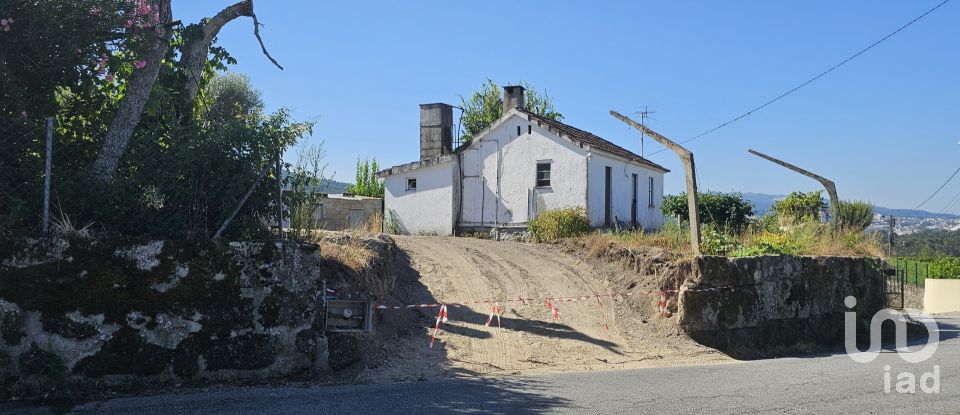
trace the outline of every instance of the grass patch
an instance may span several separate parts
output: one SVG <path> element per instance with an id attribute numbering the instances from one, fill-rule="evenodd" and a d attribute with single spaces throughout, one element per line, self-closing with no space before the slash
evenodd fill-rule
<path id="1" fill-rule="evenodd" d="M 833 226 L 810 221 L 782 228 L 763 226 L 751 226 L 739 233 L 706 225 L 702 229 L 701 251 L 706 255 L 713 255 L 735 257 L 784 254 L 789 255 L 845 256 L 860 257 L 883 257 L 882 244 L 877 235 L 851 230 L 837 230 Z M 645 246 L 659 248 L 684 255 L 692 254 L 688 224 L 668 221 L 659 231 L 647 232 L 640 230 L 621 231 L 599 230 L 585 236 L 589 247 L 603 247 L 612 242 L 625 247 Z"/>

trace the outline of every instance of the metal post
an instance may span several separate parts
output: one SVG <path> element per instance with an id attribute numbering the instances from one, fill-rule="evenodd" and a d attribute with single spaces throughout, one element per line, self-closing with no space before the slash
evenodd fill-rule
<path id="1" fill-rule="evenodd" d="M 278 237 L 279 239 L 283 239 L 283 206 L 282 195 L 283 189 L 281 165 L 280 151 L 278 149 L 275 155 L 275 166 L 277 185 L 276 210 L 276 214 Z"/>
<path id="2" fill-rule="evenodd" d="M 42 233 L 46 235 L 49 231 L 49 218 L 50 196 L 52 165 L 52 148 L 54 121 L 54 117 L 47 117 L 47 125 L 45 151 L 45 165 L 43 203 L 42 226 Z"/>

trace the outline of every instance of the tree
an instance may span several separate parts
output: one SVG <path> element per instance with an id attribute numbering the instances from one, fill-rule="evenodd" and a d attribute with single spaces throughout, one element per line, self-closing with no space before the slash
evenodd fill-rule
<path id="1" fill-rule="evenodd" d="M 379 167 L 376 158 L 370 159 L 362 159 L 358 158 L 356 164 L 355 183 L 346 190 L 350 193 L 362 196 L 383 198 L 384 194 L 384 183 L 375 175 Z"/>
<path id="2" fill-rule="evenodd" d="M 216 75 L 211 78 L 204 91 L 204 96 L 201 113 L 201 118 L 211 122 L 222 120 L 242 119 L 262 112 L 264 107 L 261 92 L 253 88 L 248 77 L 244 74 L 234 73 L 228 73 L 223 75 Z"/>
<path id="3" fill-rule="evenodd" d="M 135 15 L 144 10 L 151 16 L 147 24 L 126 24 L 129 34 L 134 41 L 128 48 L 142 58 L 135 63 L 137 70 L 130 79 L 94 164 L 94 174 L 98 181 L 105 183 L 112 180 L 119 162 L 138 123 L 156 82 L 165 57 L 172 58 L 168 55 L 173 39 L 173 28 L 171 0 L 125 0 L 129 4 L 134 5 Z M 193 108 L 195 98 L 200 88 L 211 45 L 219 32 L 226 24 L 242 16 L 252 17 L 255 33 L 264 53 L 278 68 L 283 69 L 268 53 L 259 34 L 259 23 L 254 12 L 253 0 L 244 0 L 223 9 L 212 18 L 190 25 L 183 30 L 178 54 L 180 58 L 173 65 L 183 79 L 181 108 L 177 111 L 182 115 Z"/>
<path id="4" fill-rule="evenodd" d="M 460 96 L 463 110 L 463 125 L 464 131 L 463 140 L 467 142 L 497 120 L 503 115 L 503 104 L 502 89 L 495 82 L 488 78 L 486 83 L 478 90 L 473 93 L 468 100 Z M 562 115 L 554 110 L 553 100 L 544 90 L 541 94 L 529 84 L 522 81 L 518 83 L 525 88 L 524 99 L 524 104 L 527 110 L 543 117 L 555 120 L 562 120 Z"/>
<path id="5" fill-rule="evenodd" d="M 705 223 L 714 225 L 718 229 L 723 229 L 737 232 L 743 229 L 749 223 L 749 219 L 753 214 L 753 203 L 744 199 L 740 193 L 705 192 L 698 192 L 698 209 L 701 213 L 700 217 Z M 679 216 L 684 220 L 689 220 L 689 212 L 686 192 L 676 195 L 668 195 L 664 197 L 661 209 L 664 214 L 671 217 Z"/>

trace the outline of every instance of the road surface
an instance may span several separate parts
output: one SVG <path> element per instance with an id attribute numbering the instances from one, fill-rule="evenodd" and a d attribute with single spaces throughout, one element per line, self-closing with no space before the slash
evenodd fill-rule
<path id="1" fill-rule="evenodd" d="M 506 376 L 332 387 L 304 386 L 236 388 L 221 388 L 154 396 L 125 398 L 56 407 L 45 407 L 22 404 L 0 404 L 0 414 L 37 414 L 60 413 L 83 414 L 257 414 L 274 413 L 297 414 L 349 413 L 401 414 L 422 413 L 671 413 L 690 414 L 705 413 L 738 414 L 768 413 L 813 414 L 835 413 L 920 414 L 960 412 L 960 316 L 938 317 L 942 338 L 937 352 L 929 361 L 907 364 L 893 350 L 887 350 L 871 363 L 861 364 L 842 354 L 743 362 L 728 364 L 552 374 L 533 376 Z M 918 378 L 935 367 L 939 365 L 940 393 L 927 394 L 918 389 L 913 394 L 896 392 L 896 376 L 903 372 L 911 372 Z M 885 365 L 890 365 L 891 393 L 884 393 Z"/>

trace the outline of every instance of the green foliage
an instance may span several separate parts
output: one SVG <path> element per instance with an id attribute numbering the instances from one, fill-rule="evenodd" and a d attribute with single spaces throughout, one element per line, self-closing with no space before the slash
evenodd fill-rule
<path id="1" fill-rule="evenodd" d="M 701 243 L 701 250 L 704 255 L 725 255 L 733 251 L 740 249 L 740 245 L 737 239 L 729 234 L 718 230 L 713 226 L 708 225 L 702 228 Z"/>
<path id="2" fill-rule="evenodd" d="M 874 211 L 874 206 L 868 202 L 858 201 L 844 201 L 840 203 L 840 218 L 845 229 L 863 232 L 873 221 Z"/>
<path id="3" fill-rule="evenodd" d="M 130 38 L 122 35 L 122 10 L 129 2 L 118 0 L 77 0 L 73 1 L 51 0 L 7 0 L 0 3 L 0 14 L 4 18 L 15 18 L 8 31 L 0 30 L 0 89 L 0 117 L 18 117 L 24 112 L 30 116 L 51 116 L 57 113 L 57 93 L 60 88 L 70 88 L 76 90 L 97 90 L 103 81 L 97 77 L 97 62 L 103 54 L 111 55 Z M 99 15 L 91 14 L 90 9 L 100 9 Z M 114 66 L 120 62 L 109 62 Z"/>
<path id="4" fill-rule="evenodd" d="M 960 256 L 960 230 L 949 231 L 947 230 L 926 230 L 915 233 L 903 235 L 897 235 L 895 241 L 895 249 L 898 255 L 911 256 L 915 257 Z"/>
<path id="5" fill-rule="evenodd" d="M 321 188 L 328 165 L 325 161 L 326 154 L 322 142 L 316 146 L 306 145 L 300 145 L 297 162 L 286 179 L 286 186 L 290 191 L 283 193 L 286 195 L 285 204 L 289 207 L 290 227 L 294 237 L 302 239 L 311 239 L 314 231 L 322 228 L 323 220 L 319 215 L 318 209 L 322 202 L 324 189 Z"/>
<path id="6" fill-rule="evenodd" d="M 64 107 L 58 121 L 57 153 L 70 156 L 60 158 L 55 168 L 54 195 L 66 213 L 80 223 L 94 222 L 97 228 L 124 235 L 144 235 L 175 238 L 206 238 L 214 233 L 266 167 L 272 167 L 274 158 L 312 131 L 312 122 L 295 122 L 285 108 L 267 115 L 256 105 L 243 107 L 234 95 L 207 92 L 208 105 L 214 108 L 233 108 L 232 114 L 200 111 L 197 120 L 181 124 L 175 114 L 164 110 L 177 105 L 179 86 L 174 78 L 165 77 L 157 84 L 149 106 L 123 158 L 111 186 L 105 188 L 94 181 L 89 170 L 99 148 L 98 131 L 104 131 L 108 117 L 101 117 L 93 107 L 93 115 L 87 116 L 82 105 Z M 261 238 L 265 236 L 264 220 L 275 221 L 277 187 L 277 172 L 273 168 L 246 202 L 224 236 L 231 238 Z"/>
<path id="7" fill-rule="evenodd" d="M 578 207 L 576 208 L 569 208 L 550 210 L 541 213 L 533 220 L 529 222 L 528 229 L 534 242 L 540 242 L 553 241 L 562 238 L 577 236 L 588 232 L 591 228 L 587 213 L 584 208 Z"/>
<path id="8" fill-rule="evenodd" d="M 462 118 L 464 132 L 463 141 L 468 141 L 499 119 L 503 114 L 503 105 L 502 88 L 489 78 L 486 83 L 471 95 L 469 101 L 461 95 L 461 105 L 464 111 Z M 543 117 L 556 120 L 562 119 L 562 115 L 554 110 L 553 101 L 547 94 L 545 90 L 541 93 L 522 80 L 519 84 L 525 88 L 524 98 L 526 110 Z"/>
<path id="9" fill-rule="evenodd" d="M 808 221 L 818 221 L 821 210 L 826 208 L 827 204 L 822 200 L 821 191 L 804 192 L 794 191 L 782 200 L 775 202 L 771 208 L 784 223 L 796 223 Z"/>
<path id="10" fill-rule="evenodd" d="M 384 182 L 375 175 L 379 167 L 376 158 L 370 159 L 362 159 L 358 158 L 356 164 L 355 183 L 348 188 L 347 192 L 361 196 L 376 197 L 380 198 L 384 197 Z"/>
<path id="11" fill-rule="evenodd" d="M 905 281 L 912 284 L 923 286 L 925 278 L 936 279 L 960 279 L 960 257 L 950 256 L 943 256 L 939 257 L 899 257 L 894 260 L 889 261 L 890 265 L 898 268 L 898 272 L 905 277 Z"/>
<path id="12" fill-rule="evenodd" d="M 753 203 L 744 199 L 740 193 L 705 192 L 706 193 L 698 193 L 698 205 L 701 221 L 706 224 L 712 224 L 715 228 L 737 232 L 745 228 L 749 223 L 749 217 L 753 215 Z M 679 215 L 682 220 L 689 220 L 687 196 L 685 192 L 678 195 L 668 195 L 664 197 L 661 209 L 665 215 L 672 218 Z"/>

